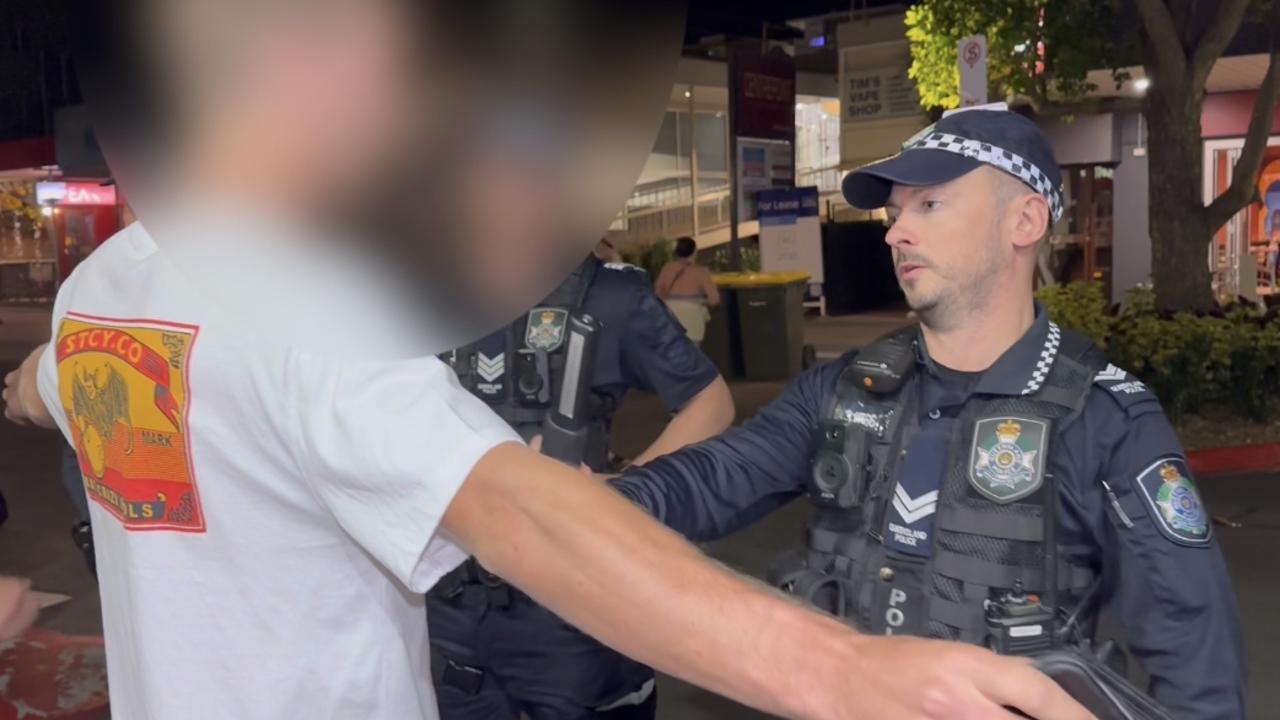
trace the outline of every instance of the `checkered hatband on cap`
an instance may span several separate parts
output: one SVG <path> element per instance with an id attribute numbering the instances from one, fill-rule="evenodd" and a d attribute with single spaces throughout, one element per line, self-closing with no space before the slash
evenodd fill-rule
<path id="1" fill-rule="evenodd" d="M 1064 210 L 1062 194 L 1058 182 L 1050 178 L 1037 166 L 1019 155 L 989 143 L 940 132 L 933 132 L 911 142 L 905 149 L 928 149 L 941 150 L 969 157 L 1008 172 L 1021 180 L 1047 199 L 1051 212 L 1052 222 L 1056 223 L 1061 217 Z"/>

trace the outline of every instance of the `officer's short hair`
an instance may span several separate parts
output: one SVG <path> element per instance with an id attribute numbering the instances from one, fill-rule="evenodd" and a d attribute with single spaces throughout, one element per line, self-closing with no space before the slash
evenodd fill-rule
<path id="1" fill-rule="evenodd" d="M 995 185 L 996 207 L 1002 213 L 1013 200 L 1026 196 L 1038 194 L 1031 188 L 1018 178 L 993 168 L 989 172 Z M 1044 231 L 1038 240 L 1043 241 L 1051 233 L 1053 222 L 1052 217 L 1048 217 Z"/>
<path id="2" fill-rule="evenodd" d="M 692 237 L 686 236 L 676 239 L 674 253 L 677 258 L 687 258 L 693 256 L 697 249 L 696 241 Z"/>

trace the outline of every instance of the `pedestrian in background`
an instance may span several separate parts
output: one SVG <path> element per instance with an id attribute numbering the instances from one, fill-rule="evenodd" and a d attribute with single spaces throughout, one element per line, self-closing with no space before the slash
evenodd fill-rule
<path id="1" fill-rule="evenodd" d="M 685 236 L 676 241 L 675 258 L 662 268 L 655 284 L 655 292 L 667 305 L 682 325 L 690 339 L 697 343 L 702 341 L 707 323 L 710 318 L 708 308 L 717 306 L 720 302 L 719 292 L 709 269 L 697 263 L 695 257 L 697 246 L 693 238 Z"/>

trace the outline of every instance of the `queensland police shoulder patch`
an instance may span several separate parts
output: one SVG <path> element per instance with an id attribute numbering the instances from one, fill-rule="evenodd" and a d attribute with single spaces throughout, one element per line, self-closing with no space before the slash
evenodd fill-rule
<path id="1" fill-rule="evenodd" d="M 567 309 L 548 307 L 538 307 L 529 312 L 525 335 L 525 345 L 534 351 L 553 352 L 559 348 L 563 342 L 565 337 L 568 313 Z"/>
<path id="2" fill-rule="evenodd" d="M 1208 514 L 1200 498 L 1184 459 L 1178 456 L 1169 456 L 1156 461 L 1136 477 L 1135 482 L 1161 532 L 1174 542 L 1186 545 L 1205 545 L 1210 541 L 1211 526 Z"/>
<path id="3" fill-rule="evenodd" d="M 1008 503 L 1027 497 L 1041 487 L 1043 483 L 1048 434 L 1048 420 L 1017 417 L 999 416 L 979 419 L 975 425 L 969 465 L 969 477 L 972 487 L 987 498 L 999 503 Z"/>

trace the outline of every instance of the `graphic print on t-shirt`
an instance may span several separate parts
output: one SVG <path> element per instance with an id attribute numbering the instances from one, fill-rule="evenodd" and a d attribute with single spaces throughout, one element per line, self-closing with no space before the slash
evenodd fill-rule
<path id="1" fill-rule="evenodd" d="M 198 327 L 152 320 L 121 320 L 68 314 L 59 327 L 56 350 L 59 396 L 65 410 L 87 495 L 117 517 L 129 530 L 165 530 L 204 532 L 205 523 L 190 458 L 187 418 L 190 396 L 187 368 Z"/>

